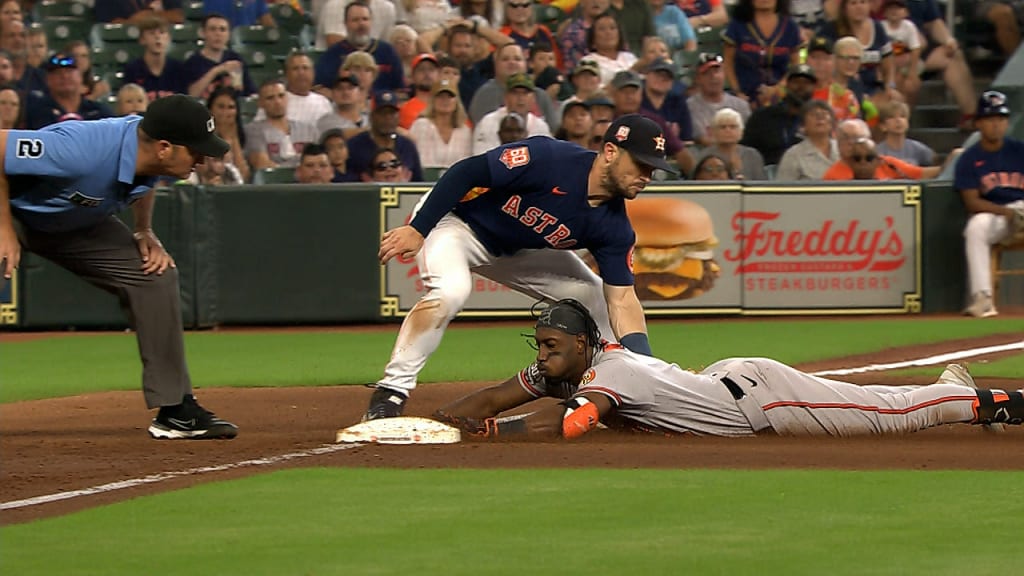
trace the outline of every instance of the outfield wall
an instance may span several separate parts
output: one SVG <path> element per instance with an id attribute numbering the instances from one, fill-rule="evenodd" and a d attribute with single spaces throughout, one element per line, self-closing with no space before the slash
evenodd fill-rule
<path id="1" fill-rule="evenodd" d="M 827 314 L 947 312 L 961 309 L 966 280 L 961 232 L 965 217 L 961 203 L 948 182 L 785 185 L 773 182 L 703 186 L 693 182 L 661 182 L 641 196 L 691 199 L 709 210 L 719 242 L 714 254 L 721 271 L 712 288 L 693 298 L 644 301 L 650 315 Z M 419 294 L 414 263 L 400 261 L 382 268 L 375 259 L 381 230 L 402 223 L 427 187 L 356 184 L 323 186 L 287 185 L 204 188 L 183 186 L 159 190 L 153 227 L 178 263 L 185 324 L 189 328 L 252 324 L 329 324 L 377 322 L 404 315 Z M 1 322 L 27 329 L 125 327 L 126 319 L 115 298 L 36 256 L 26 253 L 14 283 L 0 291 Z M 525 314 L 531 300 L 482 280 L 467 306 L 467 316 L 498 317 Z M 1024 305 L 1024 278 L 1004 279 L 1000 303 Z M 1024 266 L 1020 253 L 1013 256 L 1017 266 Z M 820 248 L 830 241 L 835 250 Z"/>

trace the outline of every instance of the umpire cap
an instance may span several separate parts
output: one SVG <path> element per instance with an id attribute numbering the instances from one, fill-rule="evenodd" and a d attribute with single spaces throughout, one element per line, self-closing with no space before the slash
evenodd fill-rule
<path id="1" fill-rule="evenodd" d="M 603 141 L 612 143 L 628 151 L 633 158 L 640 163 L 664 170 L 673 174 L 678 172 L 665 160 L 665 147 L 666 141 L 662 129 L 653 121 L 638 114 L 626 114 L 613 121 L 605 132 Z"/>
<path id="2" fill-rule="evenodd" d="M 157 99 L 149 105 L 141 122 L 141 129 L 149 136 L 157 140 L 165 140 L 174 144 L 184 146 L 207 157 L 223 157 L 230 149 L 230 145 L 216 134 L 214 120 L 208 109 L 198 100 L 183 94 L 176 94 Z"/>
<path id="3" fill-rule="evenodd" d="M 976 114 L 976 118 L 980 118 L 992 116 L 1010 116 L 1010 110 L 1007 104 L 1007 99 L 1006 95 L 998 91 L 990 90 L 983 93 L 979 99 Z"/>

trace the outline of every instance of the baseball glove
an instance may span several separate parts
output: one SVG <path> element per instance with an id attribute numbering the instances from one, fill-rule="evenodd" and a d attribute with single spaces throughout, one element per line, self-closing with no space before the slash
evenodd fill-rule
<path id="1" fill-rule="evenodd" d="M 1019 243 L 1024 242 L 1024 207 L 1018 206 L 1013 209 L 1013 214 L 1009 217 L 1010 231 L 1009 235 L 1001 242 L 1006 245 L 1013 245 Z"/>

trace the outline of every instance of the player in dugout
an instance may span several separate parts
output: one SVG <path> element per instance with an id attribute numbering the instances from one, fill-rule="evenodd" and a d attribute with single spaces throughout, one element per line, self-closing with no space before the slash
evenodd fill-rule
<path id="1" fill-rule="evenodd" d="M 733 358 L 717 361 L 697 374 L 655 357 L 636 354 L 618 345 L 603 341 L 592 316 L 579 301 L 561 300 L 546 308 L 537 318 L 533 339 L 537 360 L 503 383 L 477 391 L 438 410 L 433 417 L 472 435 L 486 438 L 527 437 L 581 437 L 601 423 L 611 428 L 661 433 L 737 437 L 759 434 L 837 436 L 903 434 L 945 424 L 980 424 L 998 431 L 1005 423 L 1020 425 L 1024 419 L 1024 392 L 979 389 L 965 367 L 951 363 L 934 384 L 926 386 L 861 386 L 806 374 L 772 359 L 762 358 Z M 545 396 L 563 399 L 520 418 L 496 418 L 497 414 Z"/>

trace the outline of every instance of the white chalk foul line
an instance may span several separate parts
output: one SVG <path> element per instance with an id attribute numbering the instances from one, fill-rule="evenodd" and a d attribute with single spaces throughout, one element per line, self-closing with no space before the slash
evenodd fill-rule
<path id="1" fill-rule="evenodd" d="M 144 477 L 105 484 L 88 488 L 39 496 L 0 504 L 0 510 L 15 509 L 130 488 L 142 485 L 156 483 L 179 477 L 250 467 L 271 465 L 291 460 L 341 451 L 357 447 L 360 444 L 328 444 L 320 447 L 308 450 L 214 466 L 199 467 L 181 471 L 167 472 Z M 886 364 L 876 364 L 852 368 L 821 371 L 812 374 L 819 376 L 830 375 L 843 375 L 939 364 L 966 358 L 1016 350 L 1024 350 L 1024 341 L 1020 342 L 965 350 L 912 360 Z"/>
<path id="2" fill-rule="evenodd" d="M 341 451 L 358 447 L 358 444 L 329 444 L 316 448 L 269 457 L 248 460 L 220 465 L 199 467 L 186 470 L 160 473 L 144 477 L 109 483 L 88 488 L 39 496 L 31 498 L 7 502 L 0 504 L 0 510 L 14 509 L 49 503 L 85 496 L 109 492 L 196 474 L 202 474 L 250 467 L 271 465 L 291 460 Z"/>
<path id="3" fill-rule="evenodd" d="M 860 367 L 819 371 L 812 374 L 817 376 L 834 375 L 846 375 L 877 371 L 884 371 L 919 366 L 926 366 L 938 364 L 943 364 L 967 358 L 1017 350 L 1024 350 L 1024 340 L 1020 342 L 970 349 L 943 354 L 917 359 L 884 364 L 874 364 Z"/>

